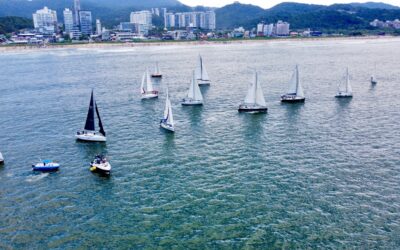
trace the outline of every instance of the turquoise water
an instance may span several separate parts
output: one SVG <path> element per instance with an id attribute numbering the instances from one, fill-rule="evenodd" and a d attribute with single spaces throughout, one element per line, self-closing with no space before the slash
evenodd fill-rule
<path id="1" fill-rule="evenodd" d="M 287 42 L 193 46 L 187 45 L 134 48 L 68 49 L 0 53 L 0 150 L 6 158 L 6 164 L 0 167 L 0 248 L 193 248 L 197 249 L 242 248 L 376 248 L 389 249 L 400 248 L 400 135 L 399 110 L 400 100 L 399 40 L 370 40 Z M 108 139 L 106 145 L 75 142 L 74 133 L 84 125 L 92 87 L 95 93 Z M 204 57 L 212 86 L 203 90 L 205 105 L 199 108 L 181 107 L 179 100 L 184 97 L 199 53 Z M 259 77 L 269 109 L 266 115 L 238 114 L 237 107 L 245 95 L 248 83 L 252 81 L 254 68 L 259 71 Z M 157 59 L 165 77 L 154 85 L 161 90 L 160 100 L 141 102 L 139 91 L 141 77 L 146 66 L 152 67 Z M 300 64 L 300 73 L 307 98 L 305 105 L 282 105 L 278 97 L 286 91 L 295 64 Z M 159 129 L 158 122 L 162 115 L 167 84 L 169 88 L 176 124 L 176 134 L 167 134 Z M 107 153 L 113 168 L 112 176 L 106 179 L 90 173 L 88 164 L 94 155 L 101 152 Z M 337 82 L 343 77 L 347 65 L 350 69 L 354 94 L 353 100 L 335 100 Z M 45 174 L 32 173 L 30 166 L 40 159 L 49 158 L 62 163 L 59 173 Z M 376 62 L 378 85 L 372 88 L 368 80 Z"/>

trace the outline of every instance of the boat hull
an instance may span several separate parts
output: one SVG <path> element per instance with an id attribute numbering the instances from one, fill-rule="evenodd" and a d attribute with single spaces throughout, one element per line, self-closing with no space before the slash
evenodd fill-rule
<path id="1" fill-rule="evenodd" d="M 33 171 L 46 172 L 51 172 L 58 171 L 60 166 L 58 163 L 50 163 L 45 165 L 41 163 L 40 164 L 32 165 L 32 169 Z"/>
<path id="2" fill-rule="evenodd" d="M 161 122 L 160 124 L 160 128 L 161 128 L 169 132 L 175 132 L 174 127 L 168 124 Z"/>
<path id="3" fill-rule="evenodd" d="M 339 98 L 351 98 L 354 96 L 350 95 L 337 95 L 334 97 Z"/>
<path id="4" fill-rule="evenodd" d="M 198 85 L 201 86 L 210 86 L 211 82 L 209 81 L 199 80 L 198 78 L 197 82 L 198 80 Z"/>
<path id="5" fill-rule="evenodd" d="M 154 78 L 162 78 L 162 75 L 160 74 L 152 74 L 151 77 Z"/>
<path id="6" fill-rule="evenodd" d="M 158 98 L 158 92 L 154 92 L 156 93 L 152 93 L 142 94 L 141 99 L 144 100 Z"/>
<path id="7" fill-rule="evenodd" d="M 106 142 L 106 137 L 100 134 L 88 133 L 80 133 L 82 134 L 77 134 L 75 135 L 77 140 L 91 142 Z"/>
<path id="8" fill-rule="evenodd" d="M 105 175 L 110 175 L 111 173 L 111 165 L 109 163 L 103 164 L 93 164 L 93 162 L 90 166 L 90 170 L 91 172 L 100 174 Z"/>
<path id="9" fill-rule="evenodd" d="M 181 103 L 182 106 L 199 106 L 203 105 L 203 101 L 188 99 L 183 99 Z"/>
<path id="10" fill-rule="evenodd" d="M 266 113 L 268 112 L 268 108 L 245 108 L 239 107 L 238 112 L 241 113 Z"/>
<path id="11" fill-rule="evenodd" d="M 352 98 L 353 96 L 354 95 L 350 92 L 338 92 L 335 97 L 338 98 Z"/>
<path id="12" fill-rule="evenodd" d="M 377 84 L 377 81 L 373 81 L 372 79 L 371 84 L 373 85 Z"/>
<path id="13" fill-rule="evenodd" d="M 283 95 L 285 96 L 281 96 L 281 102 L 286 103 L 301 103 L 305 102 L 305 97 L 293 96 L 287 95 Z"/>

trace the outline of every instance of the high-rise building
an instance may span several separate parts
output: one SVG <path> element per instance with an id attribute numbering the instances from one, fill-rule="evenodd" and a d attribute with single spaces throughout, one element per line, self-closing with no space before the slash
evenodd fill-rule
<path id="1" fill-rule="evenodd" d="M 74 22 L 73 13 L 70 9 L 67 8 L 63 11 L 64 23 L 65 32 L 68 34 L 70 33 L 74 26 Z"/>
<path id="2" fill-rule="evenodd" d="M 80 0 L 74 0 L 74 11 L 75 25 L 78 26 L 80 25 L 80 16 L 79 16 L 81 9 L 80 4 Z"/>
<path id="3" fill-rule="evenodd" d="M 274 33 L 274 24 L 266 24 L 268 25 L 264 25 L 264 30 L 263 32 L 264 36 L 272 36 Z"/>
<path id="4" fill-rule="evenodd" d="M 288 36 L 290 32 L 290 24 L 286 22 L 280 21 L 278 21 L 276 25 L 276 35 L 279 36 Z"/>
<path id="5" fill-rule="evenodd" d="M 138 24 L 140 28 L 139 27 L 139 32 L 142 34 L 148 34 L 148 32 L 152 27 L 152 13 L 149 11 L 139 11 L 137 12 L 131 12 L 130 17 L 130 22 L 136 24 Z"/>
<path id="6" fill-rule="evenodd" d="M 82 33 L 82 34 L 87 35 L 91 35 L 93 30 L 92 27 L 92 15 L 90 11 L 81 11 L 79 12 L 80 22 L 80 29 Z"/>
<path id="7" fill-rule="evenodd" d="M 165 24 L 165 28 L 175 27 L 184 28 L 190 27 L 195 28 L 199 28 L 209 30 L 215 30 L 216 26 L 216 17 L 214 11 L 208 11 L 204 12 L 190 12 L 171 14 L 173 13 L 167 13 L 164 19 Z"/>
<path id="8" fill-rule="evenodd" d="M 57 16 L 56 11 L 49 9 L 46 7 L 42 8 L 44 9 L 38 10 L 33 15 L 34 28 L 40 32 L 48 34 L 51 34 L 55 32 L 57 28 Z"/>
<path id="9" fill-rule="evenodd" d="M 96 19 L 96 35 L 101 35 L 102 30 L 102 26 L 100 20 L 98 19 Z"/>

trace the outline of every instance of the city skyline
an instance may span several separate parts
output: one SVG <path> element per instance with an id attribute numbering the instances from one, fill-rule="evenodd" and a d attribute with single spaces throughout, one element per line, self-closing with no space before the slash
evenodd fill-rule
<path id="1" fill-rule="evenodd" d="M 199 5 L 211 7 L 221 7 L 238 1 L 235 0 L 218 0 L 217 5 L 215 0 L 179 0 L 184 4 L 191 6 L 197 6 Z M 328 5 L 338 3 L 349 3 L 358 2 L 363 3 L 370 2 L 372 0 L 367 1 L 347 0 L 296 0 L 292 2 L 311 4 Z M 267 1 L 263 0 L 241 0 L 237 2 L 244 4 L 250 4 L 259 6 L 263 8 L 269 8 L 274 6 L 280 3 L 289 2 L 284 0 L 271 0 Z M 371 2 L 381 2 L 388 4 L 394 5 L 400 7 L 400 4 L 398 0 L 394 0 L 374 1 Z"/>

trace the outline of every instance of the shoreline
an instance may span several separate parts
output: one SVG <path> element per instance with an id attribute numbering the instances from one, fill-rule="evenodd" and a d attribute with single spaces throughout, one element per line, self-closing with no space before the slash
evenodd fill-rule
<path id="1" fill-rule="evenodd" d="M 150 41 L 128 42 L 124 43 L 120 42 L 94 43 L 83 43 L 53 44 L 49 44 L 44 46 L 26 45 L 0 45 L 0 53 L 5 52 L 11 52 L 15 51 L 19 52 L 24 51 L 50 50 L 59 49 L 65 49 L 70 48 L 74 49 L 85 48 L 92 49 L 105 48 L 132 48 L 143 47 L 166 46 L 186 46 L 190 45 L 194 46 L 215 45 L 245 44 L 263 43 L 282 42 L 301 42 L 324 41 L 343 41 L 347 40 L 351 41 L 358 40 L 384 40 L 382 39 L 393 40 L 400 39 L 400 37 L 394 36 L 367 36 L 363 37 L 320 37 L 300 38 L 296 37 L 292 38 L 275 38 L 243 39 L 221 40 L 189 41 Z"/>

